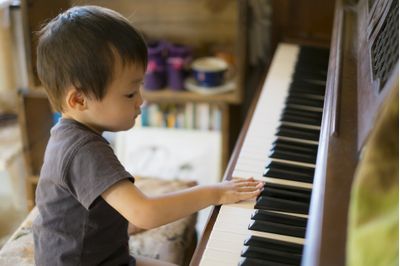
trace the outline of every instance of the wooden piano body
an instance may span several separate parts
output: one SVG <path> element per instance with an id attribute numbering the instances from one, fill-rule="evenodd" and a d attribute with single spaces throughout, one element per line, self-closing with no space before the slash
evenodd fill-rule
<path id="1" fill-rule="evenodd" d="M 302 265 L 344 265 L 346 257 L 346 237 L 349 202 L 353 178 L 356 167 L 362 157 L 363 148 L 379 112 L 390 93 L 398 89 L 399 76 L 398 51 L 398 0 L 369 0 L 349 1 L 339 0 L 336 1 L 330 50 L 329 63 L 321 127 L 312 193 L 308 218 L 305 244 L 302 257 Z M 206 255 L 208 241 L 212 233 L 215 222 L 218 218 L 220 207 L 215 207 L 190 265 L 207 265 L 201 261 Z M 258 99 L 255 99 L 239 138 L 224 177 L 226 179 L 231 179 L 243 145 L 245 141 Z M 269 71 L 265 82 L 267 83 L 273 69 Z M 267 89 L 264 83 L 260 91 Z"/>

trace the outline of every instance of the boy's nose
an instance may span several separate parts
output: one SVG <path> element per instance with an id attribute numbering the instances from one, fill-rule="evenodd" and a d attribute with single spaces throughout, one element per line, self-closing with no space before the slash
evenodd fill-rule
<path id="1" fill-rule="evenodd" d="M 143 105 L 144 101 L 144 100 L 141 94 L 139 96 L 138 102 L 138 106 L 141 107 Z"/>

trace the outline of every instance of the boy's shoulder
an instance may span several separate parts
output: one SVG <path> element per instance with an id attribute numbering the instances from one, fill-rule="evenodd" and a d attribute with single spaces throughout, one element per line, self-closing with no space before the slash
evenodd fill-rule
<path id="1" fill-rule="evenodd" d="M 107 141 L 99 134 L 93 131 L 84 125 L 76 121 L 69 119 L 61 119 L 51 130 L 50 138 L 45 151 L 44 164 L 45 166 L 54 165 L 58 165 L 57 169 L 65 169 L 65 167 L 69 165 L 71 160 L 81 153 L 83 153 L 90 157 L 95 153 L 108 153 L 112 152 L 112 149 Z"/>
<path id="2" fill-rule="evenodd" d="M 49 178 L 53 179 L 57 177 L 58 182 L 64 182 L 65 177 L 77 165 L 83 165 L 87 168 L 93 167 L 101 163 L 101 158 L 114 159 L 115 155 L 109 143 L 99 134 L 93 131 L 87 127 L 73 120 L 67 119 L 62 119 L 52 128 L 50 138 L 46 148 L 41 174 L 41 178 L 45 179 Z"/>
<path id="3" fill-rule="evenodd" d="M 86 126 L 74 120 L 70 119 L 61 119 L 52 129 L 51 131 L 49 144 L 53 142 L 59 143 L 57 146 L 62 143 L 66 144 L 69 146 L 73 145 L 74 146 L 82 146 L 86 142 L 94 141 L 98 141 L 108 145 L 108 142 L 99 134 L 95 132 Z"/>

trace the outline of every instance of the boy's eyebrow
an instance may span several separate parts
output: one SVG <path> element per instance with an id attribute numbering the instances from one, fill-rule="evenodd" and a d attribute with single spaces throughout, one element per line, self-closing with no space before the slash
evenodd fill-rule
<path id="1" fill-rule="evenodd" d="M 141 82 L 145 79 L 143 78 L 139 78 L 132 80 L 131 84 L 132 83 L 136 83 Z"/>

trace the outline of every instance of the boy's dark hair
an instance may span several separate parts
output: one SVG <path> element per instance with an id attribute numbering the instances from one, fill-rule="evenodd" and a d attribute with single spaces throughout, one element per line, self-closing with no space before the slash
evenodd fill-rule
<path id="1" fill-rule="evenodd" d="M 66 88 L 72 85 L 87 96 L 100 100 L 104 97 L 107 87 L 112 80 L 114 72 L 115 56 L 119 55 L 124 66 L 127 63 L 141 64 L 146 71 L 147 59 L 147 50 L 145 42 L 142 36 L 123 16 L 112 10 L 95 6 L 77 6 L 70 9 L 60 14 L 41 29 L 39 33 L 39 41 L 37 49 L 37 69 L 39 78 L 44 86 L 54 109 L 58 111 L 63 111 L 63 98 Z"/>

